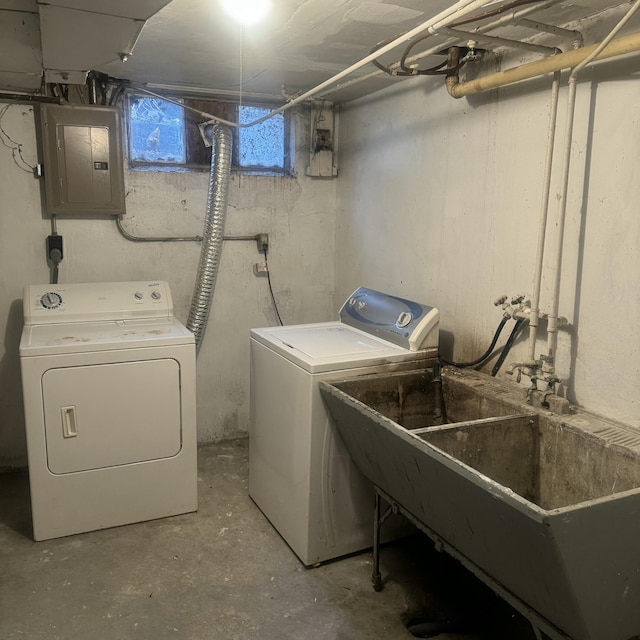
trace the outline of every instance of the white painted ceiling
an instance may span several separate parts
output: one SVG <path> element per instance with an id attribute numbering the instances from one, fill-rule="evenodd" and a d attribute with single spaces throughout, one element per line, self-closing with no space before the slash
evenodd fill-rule
<path id="1" fill-rule="evenodd" d="M 366 56 L 377 43 L 407 31 L 451 5 L 453 0 L 273 0 L 273 10 L 264 22 L 251 28 L 242 29 L 223 13 L 217 0 L 106 0 L 0 0 L 0 91 L 35 91 L 40 89 L 44 72 L 47 82 L 81 83 L 86 72 L 92 69 L 135 82 L 206 91 L 222 95 L 241 91 L 245 94 L 280 95 L 282 84 L 290 94 L 307 90 Z M 615 0 L 561 0 L 552 4 L 540 2 L 541 9 L 531 16 L 553 25 L 564 25 L 594 14 L 609 6 L 620 4 Z M 349 99 L 384 87 L 395 80 L 381 72 L 366 82 L 334 94 L 336 99 Z M 519 27 L 500 29 L 499 35 L 520 38 L 532 36 Z M 423 47 L 446 44 L 448 39 L 440 35 L 431 37 Z M 400 49 L 384 57 L 385 65 L 398 60 Z M 368 64 L 359 74 L 368 76 L 376 68 Z M 120 61 L 119 54 L 128 53 L 134 49 L 126 62 Z M 505 0 L 487 2 L 491 9 Z"/>

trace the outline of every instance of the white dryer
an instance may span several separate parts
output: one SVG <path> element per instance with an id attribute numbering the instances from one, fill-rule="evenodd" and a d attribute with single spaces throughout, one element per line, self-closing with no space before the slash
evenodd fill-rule
<path id="1" fill-rule="evenodd" d="M 193 334 L 174 318 L 170 288 L 165 281 L 112 283 L 35 285 L 24 288 L 24 325 L 20 348 L 34 537 L 36 541 L 189 512 L 197 510 L 197 465 L 195 397 L 195 350 Z"/>
<path id="2" fill-rule="evenodd" d="M 252 329 L 250 337 L 251 372 L 250 377 L 250 426 L 249 495 L 304 564 L 308 566 L 371 547 L 373 536 L 373 488 L 353 465 L 326 412 L 318 387 L 320 380 L 334 380 L 387 371 L 431 366 L 437 355 L 439 323 L 439 313 L 435 308 L 360 287 L 350 296 L 340 311 L 340 321 L 301 325 Z"/>

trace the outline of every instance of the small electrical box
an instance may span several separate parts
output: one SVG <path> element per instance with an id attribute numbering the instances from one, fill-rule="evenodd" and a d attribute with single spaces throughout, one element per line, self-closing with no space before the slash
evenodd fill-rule
<path id="1" fill-rule="evenodd" d="M 310 160 L 305 174 L 312 177 L 333 178 L 338 175 L 337 160 L 337 130 L 336 113 L 334 105 L 330 103 L 326 104 L 324 102 L 318 107 L 314 106 L 311 110 L 310 151 Z"/>
<path id="2" fill-rule="evenodd" d="M 46 209 L 48 214 L 82 216 L 105 215 L 120 215 L 125 213 L 124 173 L 120 111 L 114 107 L 87 105 L 42 105 L 40 115 L 42 144 L 43 148 Z"/>

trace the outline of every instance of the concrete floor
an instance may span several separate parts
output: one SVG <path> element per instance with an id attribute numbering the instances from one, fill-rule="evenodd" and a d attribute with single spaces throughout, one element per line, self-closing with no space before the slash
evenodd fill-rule
<path id="1" fill-rule="evenodd" d="M 440 640 L 528 640 L 534 637 L 527 623 L 450 558 L 434 551 L 431 543 L 420 534 L 382 548 L 383 591 L 377 594 L 370 586 L 371 558 L 368 552 L 307 571 L 247 496 L 248 444 L 245 439 L 199 448 L 199 512 L 181 516 L 36 543 L 32 542 L 27 473 L 0 476 L 0 639 L 5 640 L 117 640 L 125 639 L 182 640 L 408 640 L 413 637 L 406 628 L 407 620 L 417 617 L 442 618 L 467 617 L 474 628 L 463 633 L 439 634 Z"/>

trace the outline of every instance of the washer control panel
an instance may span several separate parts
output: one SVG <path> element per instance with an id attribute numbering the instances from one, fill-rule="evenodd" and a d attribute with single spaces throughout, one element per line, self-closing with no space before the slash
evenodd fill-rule
<path id="1" fill-rule="evenodd" d="M 73 322 L 85 322 L 142 318 L 173 317 L 173 305 L 168 283 L 164 281 L 137 281 L 135 282 L 103 283 L 86 283 L 31 285 L 24 288 L 23 300 L 24 324 L 47 324 Z"/>
<path id="2" fill-rule="evenodd" d="M 344 323 L 413 351 L 432 349 L 438 349 L 439 311 L 433 307 L 362 287 L 354 292 L 345 302 L 340 312 L 340 320 Z"/>

